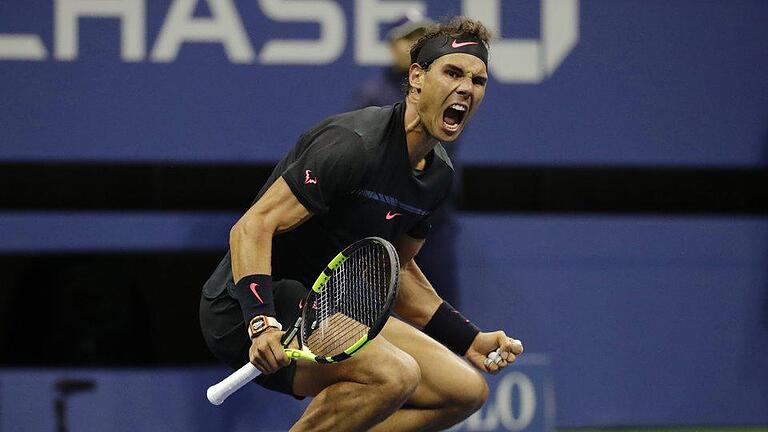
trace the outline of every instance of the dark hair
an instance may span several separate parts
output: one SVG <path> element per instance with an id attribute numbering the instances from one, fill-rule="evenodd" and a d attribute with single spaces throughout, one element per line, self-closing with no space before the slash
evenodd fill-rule
<path id="1" fill-rule="evenodd" d="M 450 19 L 449 21 L 432 25 L 426 29 L 426 33 L 417 40 L 410 49 L 411 60 L 417 58 L 424 44 L 431 39 L 441 36 L 468 37 L 481 40 L 487 47 L 492 36 L 490 31 L 480 22 L 463 16 L 458 16 Z M 410 91 L 411 87 L 407 77 L 403 87 L 406 94 Z"/>

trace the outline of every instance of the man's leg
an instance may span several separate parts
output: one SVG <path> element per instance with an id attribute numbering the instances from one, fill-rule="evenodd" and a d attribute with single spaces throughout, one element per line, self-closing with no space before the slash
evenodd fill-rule
<path id="1" fill-rule="evenodd" d="M 384 420 L 401 407 L 416 389 L 420 380 L 420 370 L 415 360 L 406 353 L 393 345 L 383 337 L 378 337 L 351 359 L 335 364 L 317 364 L 298 360 L 292 391 L 297 395 L 315 397 L 291 431 L 359 431 L 369 429 Z"/>
<path id="2" fill-rule="evenodd" d="M 402 408 L 371 430 L 378 431 L 434 431 L 446 429 L 460 422 L 482 407 L 488 396 L 488 387 L 485 379 L 480 372 L 439 343 L 416 329 L 396 319 L 390 319 L 382 332 L 383 336 L 413 357 L 418 364 L 421 371 L 421 380 L 415 392 Z"/>
<path id="3" fill-rule="evenodd" d="M 306 362 L 298 362 L 293 391 L 298 395 L 316 396 L 301 418 L 291 430 L 316 430 L 357 431 L 372 428 L 383 431 L 438 430 L 459 422 L 481 407 L 487 397 L 488 390 L 484 379 L 475 370 L 438 343 L 419 331 L 396 319 L 390 319 L 379 337 L 353 358 L 335 365 L 319 365 Z"/>

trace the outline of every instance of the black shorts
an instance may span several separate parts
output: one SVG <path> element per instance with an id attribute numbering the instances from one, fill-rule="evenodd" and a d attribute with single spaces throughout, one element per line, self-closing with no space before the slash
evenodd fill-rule
<path id="1" fill-rule="evenodd" d="M 238 369 L 249 361 L 249 349 L 251 345 L 251 341 L 248 335 L 239 302 L 231 296 L 228 289 L 224 289 L 211 298 L 203 291 L 200 306 L 200 320 L 203 336 L 208 347 L 218 359 L 234 369 Z M 293 280 L 282 280 L 273 282 L 274 301 L 278 320 L 287 332 L 301 314 L 299 306 L 300 301 L 306 297 L 307 291 L 301 283 Z M 292 393 L 293 381 L 296 367 L 294 359 L 290 365 L 280 369 L 272 375 L 261 375 L 253 381 L 265 388 L 287 394 L 300 399 L 304 399 Z"/>

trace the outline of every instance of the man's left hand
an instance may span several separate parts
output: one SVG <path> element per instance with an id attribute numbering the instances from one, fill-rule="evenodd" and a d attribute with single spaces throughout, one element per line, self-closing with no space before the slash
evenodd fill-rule
<path id="1" fill-rule="evenodd" d="M 515 339 L 508 337 L 503 331 L 488 332 L 479 332 L 466 352 L 465 357 L 478 369 L 492 374 L 496 374 L 510 363 L 514 362 L 517 357 L 523 352 L 523 346 L 520 340 Z M 485 364 L 489 354 L 497 350 L 500 358 L 497 362 L 490 361 L 488 365 Z"/>

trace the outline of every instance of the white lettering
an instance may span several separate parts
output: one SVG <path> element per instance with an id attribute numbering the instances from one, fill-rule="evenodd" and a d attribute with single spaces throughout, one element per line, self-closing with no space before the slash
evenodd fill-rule
<path id="1" fill-rule="evenodd" d="M 524 429 L 532 422 L 536 408 L 536 398 L 534 385 L 528 376 L 520 372 L 516 371 L 508 374 L 503 378 L 496 392 L 495 410 L 503 426 L 510 431 L 520 431 Z M 515 404 L 513 398 L 513 389 L 518 388 L 519 401 L 517 405 L 520 409 L 516 416 L 514 410 Z"/>
<path id="2" fill-rule="evenodd" d="M 490 68 L 495 78 L 503 83 L 537 83 L 552 75 L 557 68 L 578 42 L 578 16 L 579 0 L 542 0 L 541 13 L 541 26 L 542 40 L 528 39 L 510 39 L 500 38 L 492 42 Z M 497 35 L 501 34 L 501 9 L 500 0 L 464 0 L 463 5 L 464 14 L 481 21 Z"/>
<path id="3" fill-rule="evenodd" d="M 238 13 L 231 0 L 206 0 L 211 12 L 211 18 L 195 18 L 193 15 L 197 0 L 175 0 L 170 9 L 151 54 L 152 60 L 156 62 L 170 62 L 176 59 L 181 45 L 185 42 L 213 42 L 222 44 L 229 60 L 234 63 L 250 63 L 254 61 L 255 55 Z"/>
<path id="4" fill-rule="evenodd" d="M 259 0 L 263 13 L 273 20 L 280 22 L 317 22 L 320 26 L 320 38 L 316 40 L 295 40 L 277 39 L 268 41 L 263 47 L 260 53 L 261 64 L 326 64 L 334 62 L 344 50 L 346 38 L 346 23 L 343 11 L 339 5 L 330 0 Z"/>
<path id="5" fill-rule="evenodd" d="M 579 37 L 579 0 L 540 0 L 540 21 L 541 37 L 528 39 L 500 37 L 492 42 L 489 68 L 493 77 L 503 83 L 539 83 L 554 73 L 577 44 Z M 328 64 L 337 60 L 344 51 L 347 40 L 347 24 L 344 11 L 338 2 L 331 0 L 259 0 L 260 8 L 268 18 L 281 23 L 309 22 L 319 24 L 320 34 L 317 39 L 275 39 L 266 41 L 259 54 L 260 64 L 281 65 L 309 65 Z M 256 56 L 235 4 L 235 0 L 205 0 L 211 11 L 211 17 L 194 17 L 194 11 L 199 0 L 173 0 L 150 56 L 153 62 L 173 62 L 177 57 L 182 44 L 189 42 L 218 43 L 222 45 L 230 62 L 237 63 L 254 63 Z M 79 18 L 108 18 L 120 20 L 121 58 L 129 62 L 143 61 L 146 51 L 146 0 L 54 0 L 54 58 L 71 62 L 79 57 Z M 379 29 L 382 23 L 391 23 L 408 14 L 426 14 L 427 8 L 425 0 L 354 0 L 354 59 L 358 65 L 384 65 L 391 61 L 386 41 L 382 41 Z M 0 60 L 44 60 L 49 53 L 37 34 L 0 34 Z M 463 0 L 462 7 L 464 15 L 480 20 L 497 35 L 501 34 L 503 13 L 501 0 Z"/>
<path id="6" fill-rule="evenodd" d="M 391 63 L 391 55 L 388 49 L 388 44 L 381 41 L 378 31 L 381 23 L 393 22 L 410 13 L 426 14 L 426 7 L 424 3 L 419 1 L 392 1 L 382 2 L 378 0 L 355 0 L 355 36 L 356 40 L 355 51 L 355 60 L 362 65 L 381 65 Z"/>
<path id="7" fill-rule="evenodd" d="M 548 76 L 552 75 L 565 58 L 574 49 L 579 37 L 579 5 L 578 0 L 545 0 L 542 5 L 543 11 L 542 27 L 544 28 L 544 39 L 545 69 Z"/>
<path id="8" fill-rule="evenodd" d="M 489 401 L 487 409 L 478 411 L 462 423 L 450 429 L 451 431 L 489 432 L 498 430 L 500 426 L 505 430 L 515 432 L 524 431 L 534 420 L 537 404 L 536 391 L 533 383 L 528 376 L 516 370 L 505 375 L 499 383 L 494 394 L 493 400 Z M 513 397 L 518 394 L 518 401 Z"/>
<path id="9" fill-rule="evenodd" d="M 38 35 L 28 34 L 0 34 L 0 59 L 15 60 L 44 60 L 47 56 L 47 52 Z"/>
<path id="10" fill-rule="evenodd" d="M 118 18 L 121 23 L 121 58 L 126 61 L 131 62 L 141 61 L 144 57 L 145 51 L 145 9 L 144 0 L 56 0 L 54 13 L 55 27 L 54 37 L 55 43 L 54 56 L 60 60 L 73 60 L 78 57 L 79 35 L 78 29 L 79 18 Z"/>

